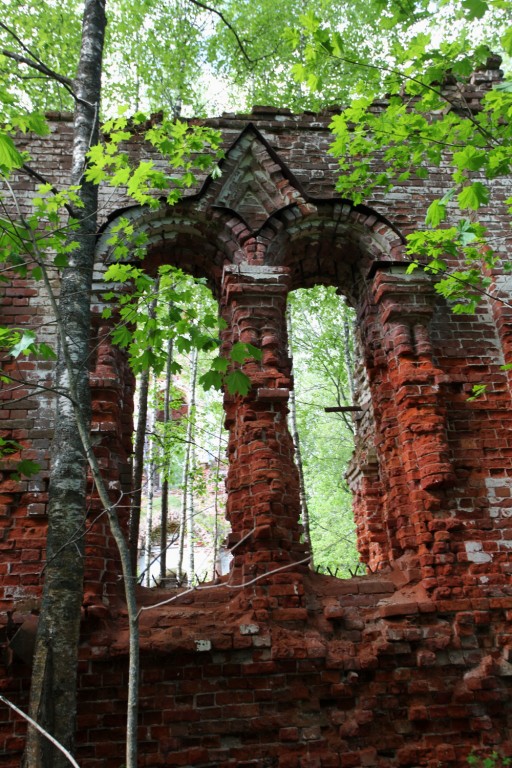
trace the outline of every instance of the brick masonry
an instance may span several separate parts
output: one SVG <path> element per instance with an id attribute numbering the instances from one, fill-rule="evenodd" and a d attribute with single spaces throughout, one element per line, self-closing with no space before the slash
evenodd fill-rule
<path id="1" fill-rule="evenodd" d="M 436 293 L 431 278 L 421 273 L 406 274 L 404 235 L 422 225 L 427 204 L 450 183 L 443 168 L 434 170 L 428 181 L 412 180 L 357 207 L 335 196 L 336 163 L 328 154 L 330 113 L 294 115 L 268 108 L 255 108 L 250 116 L 225 115 L 208 123 L 222 129 L 226 151 L 221 178 L 206 181 L 175 207 L 147 212 L 103 190 L 93 301 L 91 362 L 96 448 L 115 500 L 128 489 L 134 382 L 122 353 L 109 343 L 110 322 L 100 318 L 108 232 L 122 212 L 149 235 L 148 264 L 173 263 L 210 281 L 227 324 L 221 343 L 225 352 L 239 339 L 262 347 L 262 361 L 244 366 L 254 385 L 246 397 L 225 396 L 229 437 L 228 510 L 234 559 L 230 578 L 153 609 L 151 605 L 174 594 L 141 589 L 142 673 L 140 727 L 140 766 L 327 768 L 359 766 L 461 767 L 472 748 L 512 754 L 512 585 L 511 380 L 499 366 L 512 359 L 511 279 L 497 269 L 491 293 L 474 316 L 454 316 Z M 300 535 L 298 483 L 286 418 L 291 379 L 284 318 L 287 291 L 320 283 L 337 286 L 357 311 L 359 356 L 356 448 L 349 472 L 361 556 L 371 574 L 343 581 L 310 573 Z M 2 434 L 11 434 L 25 446 L 23 455 L 40 461 L 44 470 L 32 481 L 15 481 L 3 470 L 0 489 L 0 597 L 3 640 L 18 635 L 6 652 L 0 689 L 22 706 L 27 700 L 30 644 L 44 564 L 47 453 L 52 431 L 52 395 L 25 387 L 2 392 Z M 127 659 L 126 614 L 119 589 L 117 559 L 108 530 L 91 497 L 81 654 L 78 756 L 83 768 L 117 768 L 122 762 Z M 14 279 L 1 297 L 0 322 L 44 329 L 51 341 L 51 319 L 41 287 Z M 51 140 L 24 138 L 38 167 L 58 185 L 68 174 L 70 122 L 54 115 Z M 504 200 L 511 194 L 508 181 L 497 180 L 484 218 L 505 257 L 511 238 Z M 23 746 L 24 724 L 2 707 L 0 711 L 0 766 L 17 767 Z M 13 376 L 43 384 L 51 383 L 51 363 L 31 360 L 6 364 Z M 467 93 L 474 104 L 496 73 L 491 70 L 474 78 Z M 16 185 L 25 207 L 34 188 L 21 178 Z M 488 385 L 483 398 L 468 401 L 473 383 Z"/>

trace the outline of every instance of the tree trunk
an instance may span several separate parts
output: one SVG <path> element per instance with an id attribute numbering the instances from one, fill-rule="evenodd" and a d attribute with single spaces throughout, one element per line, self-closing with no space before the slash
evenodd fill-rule
<path id="1" fill-rule="evenodd" d="M 144 463 L 144 450 L 146 435 L 150 370 L 146 369 L 141 372 L 139 379 L 138 413 L 135 437 L 132 470 L 132 499 L 130 511 L 129 530 L 129 543 L 133 574 L 137 574 L 137 560 L 140 523 L 141 505 Z M 149 309 L 149 318 L 155 318 L 158 298 L 158 279 L 154 285 L 155 295 L 151 302 Z"/>
<path id="2" fill-rule="evenodd" d="M 171 374 L 173 358 L 173 339 L 169 338 L 167 348 L 166 375 L 164 397 L 164 433 L 162 483 L 161 506 L 160 558 L 160 579 L 162 582 L 166 578 L 167 568 L 167 530 L 169 499 L 169 481 L 168 474 L 169 462 L 165 440 L 170 419 L 170 401 L 172 374 Z"/>
<path id="3" fill-rule="evenodd" d="M 197 349 L 193 349 L 191 355 L 191 375 L 189 409 L 189 419 L 187 431 L 187 450 L 189 453 L 189 472 L 193 471 L 195 467 L 195 433 L 196 387 L 198 367 L 198 353 Z M 195 584 L 194 532 L 194 499 L 193 484 L 189 477 L 187 485 L 186 503 L 187 527 L 187 546 L 188 562 L 187 569 L 189 576 L 189 585 Z"/>
<path id="4" fill-rule="evenodd" d="M 138 382 L 138 411 L 134 445 L 132 469 L 132 498 L 130 511 L 129 532 L 129 546 L 133 570 L 136 574 L 138 541 L 140 524 L 144 462 L 144 452 L 146 437 L 149 384 L 150 373 L 148 368 L 141 372 Z"/>
<path id="5" fill-rule="evenodd" d="M 195 514 L 194 505 L 194 492 L 193 483 L 189 477 L 187 486 L 186 503 L 186 522 L 187 540 L 187 564 L 188 582 L 192 586 L 195 582 L 195 563 L 194 540 L 194 518 Z M 190 447 L 190 471 L 193 472 L 195 468 L 195 447 L 192 443 Z"/>
<path id="6" fill-rule="evenodd" d="M 84 540 L 76 534 L 85 529 L 87 460 L 70 397 L 62 395 L 57 398 L 54 439 L 52 445 L 49 493 L 47 555 L 44 587 L 33 668 L 29 715 L 55 737 L 66 749 L 73 752 L 76 712 L 77 659 L 84 570 Z M 60 289 L 58 321 L 63 333 L 55 374 L 55 388 L 65 393 L 75 390 L 86 426 L 90 424 L 91 409 L 88 370 L 90 327 L 90 295 L 95 247 L 97 200 L 98 187 L 82 180 L 87 152 L 92 144 L 97 142 L 103 44 L 106 21 L 104 0 L 85 0 L 81 49 L 75 86 L 77 96 L 74 119 L 74 137 L 71 184 L 81 186 L 78 193 L 84 206 L 73 212 L 79 224 L 72 237 L 80 244 L 69 256 L 68 266 L 63 270 Z M 29 728 L 24 760 L 27 768 L 69 768 L 67 758 L 33 728 Z"/>
<path id="7" fill-rule="evenodd" d="M 188 559 L 189 581 L 194 577 L 190 572 L 190 542 L 193 541 L 193 534 L 188 524 L 194 521 L 190 519 L 189 512 L 189 502 L 191 482 L 190 478 L 190 474 L 192 463 L 192 445 L 194 437 L 195 411 L 195 395 L 197 372 L 197 350 L 193 349 L 191 354 L 190 383 L 188 418 L 186 434 L 186 443 L 183 469 L 182 490 L 182 502 L 180 516 L 180 524 L 178 574 L 178 578 L 181 580 L 183 572 L 183 565 L 185 542 L 186 539 L 189 547 L 188 554 Z M 193 552 L 192 554 L 192 568 L 193 566 Z"/>
<path id="8" fill-rule="evenodd" d="M 190 455 L 188 442 L 185 449 L 182 479 L 182 494 L 179 527 L 178 555 L 177 578 L 180 585 L 183 579 L 183 566 L 185 539 L 187 520 L 187 493 L 189 478 L 188 476 Z M 188 426 L 187 431 L 188 434 Z"/>
<path id="9" fill-rule="evenodd" d="M 147 514 L 146 547 L 146 585 L 151 587 L 152 544 L 153 511 L 154 491 L 154 475 L 155 471 L 154 462 L 154 444 L 151 438 L 148 442 L 147 463 L 147 489 L 148 493 Z M 154 422 L 154 414 L 150 412 L 148 420 L 148 431 L 152 433 Z"/>
<path id="10" fill-rule="evenodd" d="M 219 429 L 217 453 L 215 486 L 214 505 L 214 530 L 213 541 L 214 539 L 212 578 L 215 579 L 217 574 L 217 566 L 219 558 L 219 524 L 218 526 L 219 510 L 218 502 L 219 494 L 220 472 L 222 445 L 223 427 L 223 422 L 224 416 L 221 416 Z"/>
<path id="11" fill-rule="evenodd" d="M 313 558 L 313 554 L 310 531 L 310 525 L 309 512 L 305 484 L 299 433 L 297 428 L 295 392 L 292 387 L 289 396 L 289 415 L 292 437 L 295 449 L 295 455 L 299 478 L 299 490 L 304 541 L 307 543 L 311 557 L 310 562 L 310 567 L 314 568 Z M 286 314 L 287 321 L 288 343 L 291 357 L 293 361 L 293 356 L 292 347 L 293 341 L 291 313 L 288 307 Z"/>
<path id="12" fill-rule="evenodd" d="M 351 397 L 351 401 L 353 404 L 355 393 L 355 387 L 353 371 L 354 371 L 354 362 L 352 354 L 352 343 L 353 333 L 352 328 L 347 319 L 345 310 L 343 318 L 344 346 L 344 356 L 347 375 Z"/>

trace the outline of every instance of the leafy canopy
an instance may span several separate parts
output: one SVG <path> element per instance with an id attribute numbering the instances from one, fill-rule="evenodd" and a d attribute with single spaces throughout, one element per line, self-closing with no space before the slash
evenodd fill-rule
<path id="1" fill-rule="evenodd" d="M 440 198 L 433 195 L 426 211 L 425 228 L 409 235 L 407 249 L 412 261 L 441 277 L 435 288 L 451 302 L 456 312 L 473 312 L 480 297 L 489 285 L 488 270 L 496 266 L 500 256 L 478 213 L 493 202 L 494 180 L 509 176 L 512 160 L 512 81 L 506 80 L 486 89 L 479 108 L 468 102 L 464 88 L 469 76 L 479 69 L 497 68 L 499 60 L 492 56 L 490 46 L 506 57 L 512 55 L 511 3 L 507 0 L 467 0 L 462 3 L 428 5 L 428 16 L 420 3 L 417 12 L 409 16 L 397 11 L 384 13 L 380 25 L 384 31 L 391 23 L 402 31 L 400 42 L 390 45 L 390 59 L 383 65 L 359 58 L 356 63 L 349 57 L 340 33 L 312 14 L 302 17 L 303 29 L 308 39 L 304 70 L 296 74 L 319 92 L 323 85 L 315 78 L 319 66 L 328 62 L 332 70 L 341 72 L 354 64 L 368 76 L 354 86 L 354 97 L 349 106 L 333 117 L 331 127 L 334 139 L 330 151 L 338 159 L 340 170 L 337 191 L 357 204 L 416 178 L 427 179 L 429 167 L 448 166 L 451 178 L 451 189 Z M 446 26 L 446 39 L 439 40 L 438 25 L 441 18 Z M 454 259 L 462 263 L 462 268 L 450 271 Z M 512 196 L 506 202 L 512 214 Z"/>

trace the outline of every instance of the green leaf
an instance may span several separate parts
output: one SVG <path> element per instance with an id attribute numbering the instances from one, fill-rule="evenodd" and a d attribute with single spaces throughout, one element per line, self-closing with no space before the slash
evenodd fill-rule
<path id="1" fill-rule="evenodd" d="M 468 397 L 468 401 L 473 401 L 485 394 L 488 385 L 482 384 L 475 384 L 472 388 L 472 395 Z"/>
<path id="2" fill-rule="evenodd" d="M 38 463 L 31 460 L 26 459 L 19 462 L 16 466 L 16 470 L 13 476 L 15 479 L 19 479 L 21 475 L 28 477 L 38 473 L 42 467 Z"/>
<path id="3" fill-rule="evenodd" d="M 42 342 L 37 345 L 37 352 L 45 359 L 50 359 L 57 360 L 57 355 L 52 347 L 50 347 L 47 343 Z"/>
<path id="4" fill-rule="evenodd" d="M 232 360 L 239 363 L 243 363 L 248 356 L 246 344 L 238 342 L 233 345 L 230 352 L 230 356 Z"/>
<path id="5" fill-rule="evenodd" d="M 253 358 L 257 360 L 261 360 L 262 353 L 260 349 L 250 344 L 241 342 L 236 342 L 233 346 L 230 352 L 230 356 L 232 360 L 239 363 L 243 363 L 247 358 Z"/>
<path id="6" fill-rule="evenodd" d="M 13 357 L 17 357 L 23 353 L 27 353 L 27 351 L 34 343 L 36 338 L 36 334 L 32 331 L 24 331 L 24 332 L 18 342 L 11 348 L 10 353 Z"/>
<path id="7" fill-rule="evenodd" d="M 247 395 L 251 387 L 251 382 L 248 376 L 246 376 L 241 370 L 234 370 L 226 376 L 226 384 L 229 394 L 239 394 L 243 396 Z"/>
<path id="8" fill-rule="evenodd" d="M 68 264 L 68 258 L 66 254 L 57 254 L 57 255 L 54 259 L 54 263 L 55 267 L 60 268 L 65 268 Z"/>
<path id="9" fill-rule="evenodd" d="M 222 377 L 221 373 L 217 371 L 211 370 L 204 374 L 198 379 L 202 387 L 206 390 L 212 389 L 220 390 L 222 386 Z"/>
<path id="10" fill-rule="evenodd" d="M 466 16 L 468 20 L 479 19 L 484 16 L 488 9 L 488 4 L 483 0 L 463 0 L 462 5 L 466 11 Z"/>
<path id="11" fill-rule="evenodd" d="M 437 227 L 441 222 L 445 220 L 446 216 L 446 207 L 441 200 L 435 199 L 430 205 L 427 210 L 427 214 L 425 220 L 427 226 Z"/>
<path id="12" fill-rule="evenodd" d="M 112 338 L 114 343 L 122 348 L 127 347 L 130 343 L 132 339 L 132 335 L 126 326 L 120 325 L 115 328 L 112 334 Z"/>
<path id="13" fill-rule="evenodd" d="M 507 30 L 501 38 L 500 41 L 506 54 L 512 57 L 512 26 L 507 29 Z"/>
<path id="14" fill-rule="evenodd" d="M 261 361 L 262 357 L 262 350 L 247 342 L 246 346 L 248 355 L 258 361 Z"/>
<path id="15" fill-rule="evenodd" d="M 473 184 L 466 186 L 458 196 L 459 205 L 461 209 L 465 209 L 478 210 L 483 205 L 487 204 L 489 200 L 489 191 L 487 187 L 480 182 L 474 182 Z"/>
<path id="16" fill-rule="evenodd" d="M 229 366 L 229 359 L 222 357 L 216 357 L 211 363 L 211 369 L 218 372 L 225 373 Z"/>
<path id="17" fill-rule="evenodd" d="M 8 172 L 15 168 L 21 167 L 24 161 L 22 155 L 16 148 L 10 136 L 9 136 L 4 132 L 0 130 L 0 167 L 1 167 Z"/>
<path id="18" fill-rule="evenodd" d="M 0 457 L 8 456 L 10 454 L 14 453 L 23 448 L 23 446 L 15 440 L 7 439 L 0 437 Z"/>
<path id="19" fill-rule="evenodd" d="M 485 164 L 487 153 L 483 150 L 479 150 L 469 144 L 462 151 L 454 153 L 453 158 L 459 169 L 475 171 L 480 169 Z"/>

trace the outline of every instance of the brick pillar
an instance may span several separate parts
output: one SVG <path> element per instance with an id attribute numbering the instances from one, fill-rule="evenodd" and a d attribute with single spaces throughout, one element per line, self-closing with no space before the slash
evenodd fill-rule
<path id="1" fill-rule="evenodd" d="M 407 554 L 413 565 L 423 565 L 430 576 L 430 566 L 443 562 L 443 552 L 436 558 L 430 550 L 432 536 L 428 530 L 428 524 L 432 517 L 443 513 L 438 489 L 455 480 L 447 438 L 445 408 L 439 389 L 442 372 L 434 365 L 428 328 L 434 305 L 434 294 L 430 278 L 420 271 L 407 275 L 403 266 L 393 266 L 377 273 L 373 283 L 373 298 L 378 310 L 385 356 L 386 400 L 381 399 L 380 410 L 381 435 L 388 448 L 386 462 L 390 465 L 399 458 L 400 470 L 395 469 L 388 474 L 391 487 L 389 495 L 385 521 L 392 560 Z M 421 557 L 426 543 L 429 549 L 427 560 Z"/>
<path id="2" fill-rule="evenodd" d="M 246 397 L 225 394 L 226 425 L 229 430 L 229 457 L 227 515 L 232 527 L 230 542 L 233 551 L 232 580 L 245 583 L 256 576 L 305 557 L 305 546 L 300 541 L 301 528 L 299 524 L 300 508 L 298 475 L 294 460 L 293 442 L 287 425 L 287 404 L 291 381 L 291 362 L 288 356 L 285 311 L 290 281 L 288 268 L 243 265 L 225 267 L 221 295 L 221 313 L 227 324 L 223 340 L 223 352 L 228 353 L 231 345 L 239 341 L 252 344 L 262 349 L 262 362 L 250 361 L 244 365 L 244 372 L 251 378 L 252 388 Z"/>

